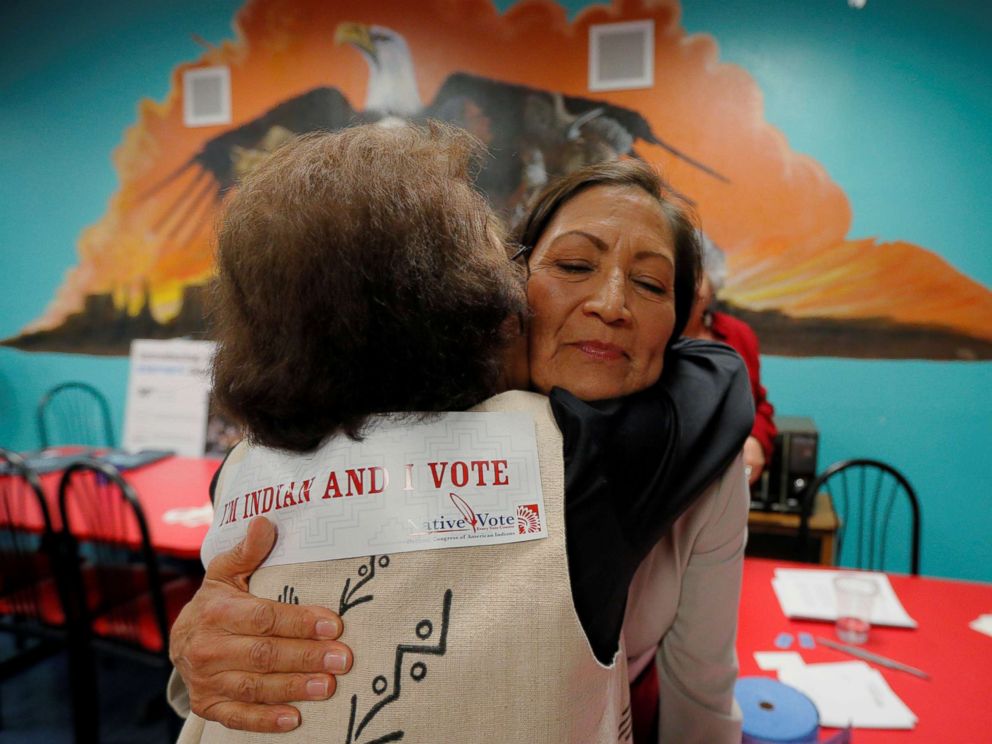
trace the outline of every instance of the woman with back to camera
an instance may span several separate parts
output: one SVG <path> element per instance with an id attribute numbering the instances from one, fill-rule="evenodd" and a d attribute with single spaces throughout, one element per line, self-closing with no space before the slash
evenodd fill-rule
<path id="1" fill-rule="evenodd" d="M 547 400 L 514 393 L 508 402 L 528 409 L 554 442 L 559 426 L 564 435 L 564 469 L 568 495 L 562 518 L 569 535 L 568 571 L 542 591 L 554 607 L 554 597 L 576 607 L 564 635 L 579 629 L 563 647 L 592 647 L 596 659 L 580 659 L 587 672 L 551 668 L 540 659 L 539 646 L 529 650 L 519 663 L 501 671 L 490 665 L 500 654 L 483 650 L 471 658 L 494 700 L 502 694 L 536 703 L 540 726 L 562 726 L 564 718 L 548 709 L 546 683 L 527 694 L 522 691 L 532 680 L 565 687 L 599 675 L 592 688 L 609 687 L 623 660 L 604 666 L 618 647 L 626 587 L 642 556 L 664 535 L 680 555 L 670 568 L 676 582 L 659 591 L 704 627 L 729 615 L 728 627 L 712 638 L 671 638 L 670 647 L 704 641 L 714 665 L 705 672 L 705 686 L 721 688 L 696 695 L 692 671 L 673 665 L 672 674 L 689 673 L 687 700 L 673 700 L 674 710 L 687 709 L 680 726 L 697 717 L 696 731 L 716 731 L 720 724 L 734 725 L 730 717 L 734 667 L 732 643 L 737 585 L 719 596 L 690 589 L 707 579 L 707 567 L 693 564 L 692 553 L 699 544 L 711 554 L 717 543 L 742 539 L 743 527 L 736 525 L 734 502 L 741 480 L 739 464 L 712 483 L 700 499 L 692 497 L 729 463 L 750 425 L 746 411 L 741 415 L 739 370 L 720 349 L 703 345 L 671 348 L 670 341 L 684 322 L 694 292 L 694 245 L 691 226 L 650 169 L 634 162 L 589 169 L 542 199 L 531 221 L 533 242 L 525 247 L 531 274 L 527 292 L 534 316 L 529 343 L 535 387 L 550 394 L 555 427 L 540 424 Z M 172 651 L 178 667 L 191 686 L 194 710 L 234 725 L 276 731 L 282 716 L 293 726 L 299 721 L 295 709 L 277 703 L 298 699 L 322 699 L 332 692 L 323 664 L 325 650 L 347 656 L 347 650 L 332 640 L 314 640 L 318 617 L 336 630 L 340 621 L 325 609 L 283 606 L 242 595 L 245 580 L 272 541 L 261 522 L 241 549 L 212 563 L 203 589 L 175 626 Z M 442 263 L 475 251 L 491 256 L 498 247 L 493 230 L 449 236 L 441 214 L 458 213 L 449 193 L 437 195 L 418 182 L 418 175 L 437 166 L 437 152 L 410 170 L 374 148 L 362 156 L 393 176 L 390 183 L 377 182 L 352 194 L 336 194 L 336 209 L 358 201 L 363 214 L 381 216 L 364 226 L 363 240 L 376 251 L 393 240 L 405 250 L 412 225 L 404 218 L 399 236 L 382 210 L 429 214 L 430 232 L 451 250 Z M 413 297 L 409 267 L 421 270 L 420 278 L 436 287 L 436 265 L 428 267 L 397 250 L 381 265 L 368 255 L 334 256 L 348 267 L 366 263 L 402 271 L 375 277 L 366 269 L 363 274 L 374 283 L 364 289 L 384 289 L 383 281 L 396 301 L 384 303 L 388 318 L 402 317 L 395 310 Z M 485 733 L 502 741 L 549 740 L 616 740 L 630 730 L 620 715 L 618 726 L 607 733 L 587 727 L 536 740 L 506 727 Z M 467 405 L 464 400 L 432 400 L 419 384 L 401 392 L 415 400 L 383 399 L 375 410 L 439 410 Z M 458 326 L 479 325 L 496 349 L 504 323 L 462 307 Z M 498 634 L 510 626 L 531 622 L 536 610 L 533 601 L 518 607 L 489 631 Z M 361 620 L 349 618 L 348 640 L 365 662 L 375 637 L 361 638 Z M 510 266 L 473 261 L 457 267 L 462 273 L 480 272 L 496 282 Z M 262 217 L 277 221 L 280 214 L 302 215 L 298 205 L 261 195 L 270 213 Z M 599 400 L 629 395 L 636 405 L 625 401 L 590 407 L 553 386 L 570 384 L 582 399 Z M 321 167 L 334 170 L 334 185 L 340 187 L 342 163 L 310 158 L 310 176 L 316 181 Z M 542 472 L 554 472 L 555 450 L 561 458 L 561 439 L 542 450 Z M 566 705 L 599 711 L 607 706 L 599 692 L 592 703 L 566 695 Z M 709 574 L 740 572 L 739 556 L 731 555 Z M 471 685 L 463 681 L 453 695 L 459 706 L 472 703 Z M 666 629 L 647 621 L 641 631 L 656 643 Z M 300 735 L 322 714 L 323 705 L 307 709 Z M 409 140 L 374 141 L 376 147 L 401 145 L 404 152 L 412 151 Z M 454 336 L 439 334 L 432 348 L 443 352 Z M 451 307 L 433 319 L 443 329 L 452 322 Z M 327 422 L 317 422 L 309 439 L 298 444 L 312 446 L 312 437 L 327 431 Z M 262 172 L 242 189 L 246 199 L 266 175 Z M 387 387 L 395 382 L 395 359 L 380 384 Z M 485 217 L 480 224 L 495 225 L 485 205 L 471 205 Z M 467 371 L 458 379 L 467 384 L 485 365 Z M 317 390 L 307 407 L 322 406 L 323 393 Z M 446 169 L 458 160 L 444 144 Z M 225 281 L 224 236 L 221 240 L 221 278 Z M 287 316 L 280 332 L 291 333 L 295 323 Z M 471 194 L 466 182 L 447 171 L 443 179 L 456 180 Z M 686 403 L 701 396 L 703 404 L 695 411 Z M 455 551 L 429 551 L 431 561 Z M 405 182 L 414 192 L 389 193 Z M 349 359 L 362 358 L 366 349 L 352 349 Z M 349 331 L 356 327 L 353 317 L 340 320 Z M 520 690 L 493 689 L 511 682 Z M 495 385 L 491 373 L 480 389 Z M 226 279 L 237 289 L 237 272 Z M 266 301 L 254 291 L 250 303 Z M 459 345 L 457 352 L 468 356 L 471 350 Z M 265 277 L 255 266 L 248 275 Z M 267 581 L 262 570 L 252 581 Z M 354 672 L 340 681 L 351 685 Z M 430 150 L 420 142 L 422 157 Z M 404 372 L 416 366 L 410 358 Z M 238 241 L 230 241 L 234 257 Z M 306 682 L 316 683 L 308 694 Z M 325 313 L 341 310 L 324 306 Z M 251 431 L 250 412 L 244 413 Z M 582 724 L 580 715 L 570 725 Z M 498 405 L 509 404 L 502 395 Z"/>

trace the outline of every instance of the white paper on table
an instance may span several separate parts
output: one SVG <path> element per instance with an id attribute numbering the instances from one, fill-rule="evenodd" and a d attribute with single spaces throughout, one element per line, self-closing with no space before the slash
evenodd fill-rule
<path id="1" fill-rule="evenodd" d="M 821 620 L 837 620 L 836 594 L 833 582 L 836 576 L 850 572 L 837 570 L 776 568 L 772 585 L 784 614 L 788 617 Z M 873 605 L 871 623 L 875 625 L 916 628 L 917 624 L 904 608 L 885 574 L 877 572 L 857 572 L 857 577 L 873 580 L 878 587 L 879 592 Z"/>
<path id="2" fill-rule="evenodd" d="M 992 637 L 992 614 L 983 614 L 969 624 L 969 627 L 976 631 Z"/>
<path id="3" fill-rule="evenodd" d="M 857 728 L 898 729 L 912 729 L 919 719 L 892 690 L 882 675 L 862 661 L 845 662 L 791 666 L 781 669 L 778 673 L 779 680 L 801 691 L 813 701 L 819 712 L 821 725 L 842 728 L 850 725 Z"/>
<path id="4" fill-rule="evenodd" d="M 163 514 L 162 521 L 166 524 L 179 524 L 185 527 L 192 528 L 211 524 L 213 520 L 214 510 L 211 504 L 207 503 L 198 507 L 182 507 L 170 509 Z"/>
<path id="5" fill-rule="evenodd" d="M 755 651 L 754 656 L 755 660 L 759 668 L 766 671 L 777 671 L 784 668 L 792 666 L 805 666 L 804 660 L 798 652 L 792 651 L 783 652 L 763 651 Z"/>

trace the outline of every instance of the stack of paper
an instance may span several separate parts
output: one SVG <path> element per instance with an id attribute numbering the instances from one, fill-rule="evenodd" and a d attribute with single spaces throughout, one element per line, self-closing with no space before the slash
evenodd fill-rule
<path id="1" fill-rule="evenodd" d="M 836 596 L 833 584 L 834 578 L 845 572 L 834 570 L 776 568 L 772 585 L 784 613 L 787 617 L 820 620 L 837 620 Z M 906 612 L 885 574 L 874 572 L 857 572 L 859 577 L 874 580 L 880 590 L 873 606 L 871 622 L 876 625 L 916 628 L 918 624 Z"/>
<path id="2" fill-rule="evenodd" d="M 859 728 L 912 729 L 918 720 L 916 716 L 891 689 L 882 675 L 862 661 L 804 665 L 791 663 L 781 666 L 778 671 L 779 680 L 801 691 L 811 699 L 819 711 L 821 725 L 842 728 L 849 726 Z"/>
<path id="3" fill-rule="evenodd" d="M 983 633 L 989 636 L 992 636 L 992 614 L 983 614 L 969 624 L 969 627 L 978 632 Z"/>

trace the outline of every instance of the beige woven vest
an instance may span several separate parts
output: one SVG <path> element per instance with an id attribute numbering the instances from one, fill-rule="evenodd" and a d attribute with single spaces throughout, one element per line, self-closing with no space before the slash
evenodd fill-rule
<path id="1" fill-rule="evenodd" d="M 301 703 L 302 725 L 290 734 L 266 735 L 236 732 L 191 716 L 179 743 L 246 744 L 250 742 L 368 744 L 401 741 L 416 744 L 598 743 L 631 741 L 625 650 L 621 647 L 610 668 L 596 662 L 577 617 L 572 601 L 565 548 L 562 439 L 546 397 L 514 391 L 488 400 L 473 411 L 529 411 L 535 422 L 548 533 L 547 539 L 501 545 L 423 551 L 263 568 L 251 580 L 251 593 L 276 600 L 290 586 L 302 604 L 320 604 L 337 610 L 344 595 L 347 599 L 342 640 L 353 649 L 355 662 L 351 672 L 338 678 L 336 694 L 328 701 Z M 224 469 L 239 467 L 251 458 L 251 448 L 242 448 L 247 454 L 241 462 L 228 462 Z M 223 504 L 223 478 L 216 501 Z"/>

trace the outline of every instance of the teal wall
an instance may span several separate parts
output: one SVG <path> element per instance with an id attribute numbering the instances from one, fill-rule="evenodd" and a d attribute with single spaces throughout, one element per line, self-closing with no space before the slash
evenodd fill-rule
<path id="1" fill-rule="evenodd" d="M 193 32 L 213 43 L 233 37 L 232 19 L 242 0 L 153 0 L 82 3 L 57 0 L 40 4 L 26 0 L 0 5 L 0 143 L 0 204 L 0 337 L 10 337 L 40 315 L 78 258 L 75 247 L 81 231 L 101 217 L 118 184 L 110 153 L 121 143 L 124 130 L 136 122 L 139 99 L 162 100 L 168 91 L 173 67 L 198 56 L 204 51 L 192 38 Z M 34 407 L 46 389 L 66 379 L 84 380 L 102 390 L 110 401 L 118 439 L 122 432 L 127 370 L 127 359 L 13 351 L 0 347 L 0 446 L 24 450 L 38 446 Z"/>
<path id="2" fill-rule="evenodd" d="M 846 193 L 854 209 L 850 236 L 906 240 L 931 249 L 984 286 L 992 286 L 992 221 L 986 176 L 992 161 L 992 55 L 988 42 L 992 28 L 992 6 L 982 0 L 947 2 L 936 0 L 869 1 L 863 10 L 850 9 L 844 0 L 766 0 L 728 3 L 717 0 L 685 0 L 683 18 L 687 31 L 713 34 L 720 46 L 721 59 L 747 68 L 764 93 L 766 119 L 783 131 L 793 149 L 816 158 Z M 820 466 L 848 457 L 875 457 L 892 463 L 905 472 L 921 498 L 923 515 L 922 568 L 926 574 L 992 580 L 992 471 L 987 461 L 992 443 L 992 364 L 783 358 L 763 358 L 763 379 L 779 412 L 813 416 L 821 432 Z"/>
<path id="3" fill-rule="evenodd" d="M 851 199 L 854 218 L 850 236 L 906 240 L 932 249 L 974 279 L 992 286 L 992 217 L 985 178 L 992 159 L 992 14 L 985 0 L 870 0 L 862 11 L 849 8 L 845 0 L 684 0 L 683 23 L 689 32 L 712 34 L 720 45 L 721 60 L 745 67 L 764 91 L 766 118 L 784 132 L 792 148 L 817 159 Z M 241 0 L 144 0 L 140 3 L 111 0 L 103 3 L 6 3 L 0 11 L 0 247 L 0 336 L 11 336 L 41 312 L 76 259 L 75 247 L 80 231 L 100 218 L 117 184 L 110 157 L 125 129 L 136 121 L 138 100 L 165 96 L 172 67 L 201 53 L 190 34 L 215 42 L 232 37 L 231 20 Z M 821 431 L 821 465 L 849 456 L 874 456 L 897 464 L 916 486 L 923 504 L 923 570 L 927 574 L 992 580 L 992 471 L 986 459 L 992 446 L 992 368 L 991 364 L 764 358 L 764 378 L 780 413 L 813 416 Z M 88 380 L 109 394 L 120 433 L 127 370 L 125 360 L 0 350 L 0 446 L 24 449 L 36 446 L 33 407 L 45 389 L 67 378 Z M 565 3 L 572 15 L 588 3 L 572 0 Z"/>

